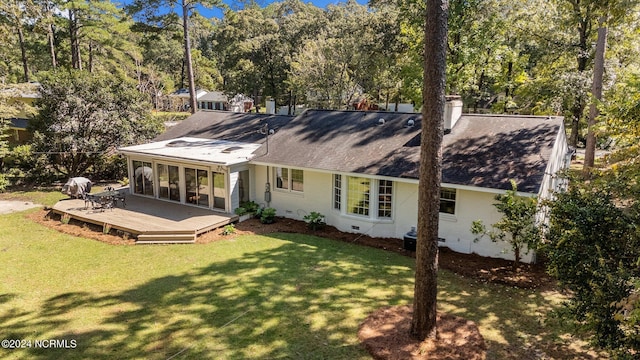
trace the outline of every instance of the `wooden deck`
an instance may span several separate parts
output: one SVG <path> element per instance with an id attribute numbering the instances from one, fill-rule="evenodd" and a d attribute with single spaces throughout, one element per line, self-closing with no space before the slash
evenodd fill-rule
<path id="1" fill-rule="evenodd" d="M 136 243 L 193 243 L 198 235 L 236 221 L 238 217 L 234 215 L 219 213 L 206 209 L 136 196 L 126 195 L 126 208 L 122 208 L 121 204 L 111 209 L 99 209 L 85 208 L 85 200 L 77 199 L 66 199 L 58 202 L 53 208 L 54 212 L 61 215 L 67 214 L 72 218 L 84 222 L 103 226 L 107 224 L 113 229 L 125 231 L 137 237 Z"/>

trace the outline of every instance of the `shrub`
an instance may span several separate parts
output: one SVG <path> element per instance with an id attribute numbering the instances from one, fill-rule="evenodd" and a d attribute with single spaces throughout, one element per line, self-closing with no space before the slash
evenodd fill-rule
<path id="1" fill-rule="evenodd" d="M 315 231 L 316 230 L 321 228 L 326 224 L 325 221 L 325 216 L 322 214 L 318 212 L 313 211 L 309 214 L 304 216 L 303 218 L 309 228 Z"/>
<path id="2" fill-rule="evenodd" d="M 253 201 L 249 201 L 242 204 L 242 207 L 245 208 L 247 213 L 252 214 L 256 214 L 260 208 L 260 205 L 257 203 Z"/>
<path id="3" fill-rule="evenodd" d="M 236 229 L 234 224 L 229 224 L 225 226 L 224 226 L 223 230 L 222 235 L 229 235 L 234 234 L 236 233 Z"/>
<path id="4" fill-rule="evenodd" d="M 260 218 L 261 212 L 260 205 L 253 201 L 248 201 L 243 203 L 240 207 L 236 208 L 234 212 L 235 212 L 236 215 L 241 216 L 247 214 L 252 214 L 256 217 Z"/>
<path id="5" fill-rule="evenodd" d="M 260 212 L 260 221 L 265 224 L 270 224 L 274 222 L 276 214 L 276 210 L 273 208 L 267 207 L 269 208 L 263 208 Z"/>
<path id="6" fill-rule="evenodd" d="M 34 154 L 31 145 L 21 145 L 12 148 L 9 154 L 4 159 L 4 171 L 12 185 L 39 184 L 49 184 L 58 179 L 54 170 L 43 154 Z"/>
<path id="7" fill-rule="evenodd" d="M 623 209 L 619 200 L 610 190 L 613 180 L 603 184 L 593 181 L 589 183 L 573 183 L 568 192 L 557 194 L 557 199 L 551 203 L 550 223 L 546 247 L 549 273 L 560 281 L 561 286 L 570 291 L 572 295 L 567 304 L 567 311 L 581 327 L 593 334 L 598 345 L 618 352 L 618 358 L 633 358 L 640 350 L 640 318 L 637 310 L 640 303 L 637 298 L 640 273 L 638 266 L 640 243 L 638 207 L 634 205 Z"/>
<path id="8" fill-rule="evenodd" d="M 127 167 L 126 158 L 120 155 L 104 155 L 97 158 L 91 172 L 91 177 L 96 179 L 111 180 L 121 179 L 127 176 Z"/>
<path id="9" fill-rule="evenodd" d="M 4 174 L 0 174 L 0 192 L 4 192 L 9 185 L 9 181 L 8 177 Z"/>

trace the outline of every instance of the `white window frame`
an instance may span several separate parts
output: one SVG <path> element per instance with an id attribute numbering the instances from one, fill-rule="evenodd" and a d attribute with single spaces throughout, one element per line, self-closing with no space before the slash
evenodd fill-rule
<path id="1" fill-rule="evenodd" d="M 130 158 L 130 173 L 132 176 L 130 182 L 130 192 L 134 195 L 138 196 L 142 196 L 151 198 L 155 198 L 157 193 L 156 186 L 157 180 L 156 182 L 155 165 L 153 159 L 137 158 Z M 136 168 L 134 162 L 138 162 L 142 163 L 142 167 L 145 167 L 147 164 L 152 170 L 152 179 L 150 187 L 152 194 L 146 194 L 144 189 L 148 188 L 144 184 L 144 179 L 143 182 L 143 192 L 141 193 L 136 192 L 136 183 L 137 179 L 135 174 Z"/>
<path id="2" fill-rule="evenodd" d="M 279 167 L 274 167 L 274 178 L 275 180 L 274 189 L 278 191 L 285 192 L 301 194 L 304 193 L 304 170 L 295 168 Z M 302 178 L 300 182 L 302 186 L 301 190 L 294 189 L 294 172 L 300 172 Z M 282 187 L 278 187 L 280 182 L 282 183 Z M 286 179 L 282 179 L 285 177 L 284 174 L 286 174 Z"/>
<path id="3" fill-rule="evenodd" d="M 458 192 L 456 188 L 441 187 L 440 192 L 440 206 L 439 212 L 441 215 L 450 216 L 456 216 L 457 212 Z M 442 211 L 442 203 L 445 202 L 452 202 L 453 204 L 453 213 L 445 212 L 440 211 L 441 209 Z M 453 199 L 443 197 L 443 191 L 446 192 L 453 193 Z"/>
<path id="4" fill-rule="evenodd" d="M 343 208 L 342 205 L 343 194 L 342 187 L 343 182 L 341 174 L 333 174 L 333 209 L 339 211 Z"/>
<path id="5" fill-rule="evenodd" d="M 362 176 L 355 176 L 339 174 L 333 174 L 332 179 L 333 190 L 332 207 L 334 211 L 339 212 L 341 215 L 370 221 L 383 222 L 393 222 L 395 214 L 394 198 L 396 190 L 395 181 L 388 179 L 381 179 Z M 359 214 L 356 212 L 351 212 L 349 208 L 349 181 L 354 178 L 367 179 L 369 182 L 368 206 L 367 210 L 368 214 Z M 387 202 L 391 205 L 388 211 L 390 216 L 380 216 L 380 204 Z M 380 188 L 382 182 L 389 182 L 384 184 L 384 186 L 390 187 L 390 194 L 380 194 Z M 389 201 L 380 202 L 380 196 L 385 196 L 390 197 Z M 337 176 L 340 176 L 340 188 L 337 187 Z M 341 204 L 339 209 L 335 206 L 337 201 Z"/>

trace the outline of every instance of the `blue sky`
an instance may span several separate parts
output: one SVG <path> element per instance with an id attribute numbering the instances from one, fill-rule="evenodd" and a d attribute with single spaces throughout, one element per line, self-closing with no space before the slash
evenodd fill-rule
<path id="1" fill-rule="evenodd" d="M 198 10 L 200 14 L 206 17 L 222 17 L 223 12 L 219 9 L 209 9 L 199 6 L 198 5 Z M 337 4 L 341 2 L 346 2 L 346 0 L 301 0 L 307 3 L 312 3 L 316 6 L 322 8 L 326 8 L 327 5 L 332 4 Z M 241 8 L 243 1 L 230 0 L 223 0 L 223 2 L 233 9 Z M 256 3 L 263 7 L 269 4 L 278 1 L 270 0 L 255 0 Z M 355 0 L 359 3 L 364 5 L 368 3 L 368 0 Z M 131 0 L 121 0 L 121 4 L 125 5 L 133 1 Z"/>

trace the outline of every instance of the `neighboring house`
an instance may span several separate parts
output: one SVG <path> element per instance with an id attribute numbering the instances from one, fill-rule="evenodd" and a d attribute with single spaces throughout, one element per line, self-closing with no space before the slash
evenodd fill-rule
<path id="1" fill-rule="evenodd" d="M 33 136 L 28 130 L 28 119 L 24 118 L 11 118 L 9 125 L 9 135 L 7 139 L 10 145 L 23 145 L 27 143 L 31 140 Z"/>
<path id="2" fill-rule="evenodd" d="M 237 94 L 230 100 L 230 110 L 233 112 L 249 112 L 251 108 L 252 108 L 254 104 L 254 100 L 251 98 L 242 94 Z"/>
<path id="3" fill-rule="evenodd" d="M 162 106 L 164 110 L 175 111 L 188 111 L 190 106 L 190 96 L 189 89 L 184 88 L 176 91 L 164 97 L 162 101 Z M 208 92 L 202 89 L 196 89 L 196 97 L 197 101 Z"/>
<path id="4" fill-rule="evenodd" d="M 213 91 L 205 94 L 198 98 L 198 110 L 229 110 L 229 104 L 228 97 L 224 93 L 217 91 Z"/>
<path id="5" fill-rule="evenodd" d="M 157 169 L 148 194 L 133 181 L 131 192 L 161 198 L 170 198 L 166 190 L 173 170 L 175 190 L 174 200 L 191 204 L 198 190 L 206 196 L 208 207 L 231 213 L 242 201 L 249 199 L 276 209 L 278 215 L 298 219 L 314 210 L 324 214 L 328 224 L 341 230 L 379 237 L 401 238 L 417 224 L 418 175 L 421 125 L 421 114 L 405 113 L 308 110 L 296 117 L 248 115 L 224 116 L 217 112 L 200 112 L 158 138 L 159 142 L 120 149 L 127 155 L 131 174 L 141 167 Z M 570 161 L 562 117 L 482 115 L 461 115 L 460 101 L 448 101 L 444 134 L 440 226 L 441 245 L 462 253 L 476 253 L 483 256 L 513 258 L 506 243 L 494 243 L 487 239 L 476 242 L 469 230 L 473 221 L 479 219 L 488 224 L 495 223 L 500 217 L 494 206 L 494 196 L 511 188 L 510 179 L 516 180 L 521 195 L 547 197 L 562 185 L 555 173 Z M 224 198 L 225 206 L 216 206 L 215 197 Z M 522 261 L 532 261 L 531 253 Z"/>
<path id="6" fill-rule="evenodd" d="M 19 145 L 26 144 L 33 136 L 27 129 L 30 117 L 35 115 L 36 110 L 34 106 L 34 102 L 41 97 L 39 90 L 40 83 L 21 83 L 23 84 L 10 85 L 6 89 L 0 90 L 0 95 L 14 112 L 9 115 L 9 135 L 7 139 L 11 145 Z"/>

